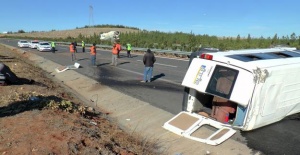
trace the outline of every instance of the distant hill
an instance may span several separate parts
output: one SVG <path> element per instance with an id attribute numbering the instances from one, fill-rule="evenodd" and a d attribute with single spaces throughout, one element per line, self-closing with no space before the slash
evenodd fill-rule
<path id="1" fill-rule="evenodd" d="M 95 34 L 98 35 L 103 32 L 108 32 L 113 30 L 116 31 L 120 31 L 121 33 L 132 32 L 139 32 L 140 30 L 133 29 L 127 28 L 77 28 L 79 29 L 63 30 L 48 31 L 42 32 L 32 32 L 22 33 L 6 34 L 4 35 L 11 36 L 31 37 L 44 38 L 64 38 L 71 37 L 75 38 L 78 37 L 79 34 L 82 34 L 84 36 L 90 36 Z"/>

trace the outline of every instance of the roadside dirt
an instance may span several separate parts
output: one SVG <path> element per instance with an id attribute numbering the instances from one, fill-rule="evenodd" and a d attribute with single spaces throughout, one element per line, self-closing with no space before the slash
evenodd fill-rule
<path id="1" fill-rule="evenodd" d="M 127 133 L 119 128 L 117 124 L 109 120 L 105 114 L 90 107 L 86 107 L 83 102 L 58 84 L 52 81 L 45 72 L 34 66 L 28 61 L 26 61 L 26 54 L 20 55 L 14 51 L 0 45 L 0 62 L 8 66 L 20 79 L 19 83 L 12 85 L 0 86 L 0 155 L 20 155 L 24 154 L 39 155 L 73 155 L 77 154 L 88 155 L 100 154 L 107 155 L 128 155 L 141 154 L 145 155 L 150 154 L 163 154 L 157 152 L 158 148 L 156 143 L 147 141 L 138 135 Z"/>

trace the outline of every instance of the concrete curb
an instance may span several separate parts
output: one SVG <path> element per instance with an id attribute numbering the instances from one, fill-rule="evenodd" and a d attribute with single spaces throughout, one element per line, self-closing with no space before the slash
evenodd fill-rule
<path id="1" fill-rule="evenodd" d="M 73 90 L 82 98 L 89 102 L 92 106 L 100 108 L 108 112 L 110 117 L 117 121 L 121 126 L 126 128 L 131 132 L 136 132 L 148 139 L 158 141 L 164 154 L 177 155 L 197 155 L 201 154 L 222 155 L 240 155 L 255 154 L 247 146 L 234 140 L 230 139 L 217 146 L 212 146 L 191 140 L 176 135 L 162 128 L 162 125 L 168 120 L 174 116 L 173 114 L 167 112 L 152 106 L 150 104 L 131 97 L 121 92 L 118 92 L 96 81 L 78 73 L 72 70 L 68 70 L 61 73 L 56 73 L 54 68 L 62 66 L 37 55 L 30 53 L 27 58 L 42 69 L 50 73 L 54 78 Z M 7 47 L 24 55 L 24 51 L 18 49 L 13 47 L 2 44 Z M 208 129 L 203 128 L 204 132 L 208 134 L 212 132 Z"/>

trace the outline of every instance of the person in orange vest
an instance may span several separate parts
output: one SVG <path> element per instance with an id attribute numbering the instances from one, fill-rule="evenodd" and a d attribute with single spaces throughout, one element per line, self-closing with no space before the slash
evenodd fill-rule
<path id="1" fill-rule="evenodd" d="M 97 44 L 93 43 L 93 46 L 90 47 L 91 63 L 91 65 L 96 67 L 96 45 Z"/>
<path id="2" fill-rule="evenodd" d="M 70 51 L 71 55 L 72 61 L 76 60 L 75 50 L 74 47 L 74 43 L 72 42 L 69 46 Z"/>
<path id="3" fill-rule="evenodd" d="M 112 50 L 112 61 L 111 65 L 117 66 L 117 64 L 118 54 L 120 50 L 120 46 L 118 46 L 116 42 L 114 42 Z"/>
<path id="4" fill-rule="evenodd" d="M 120 54 L 119 56 L 121 50 L 121 46 L 119 42 L 117 42 L 116 44 L 118 51 L 118 55 L 117 53 L 118 58 L 120 58 Z"/>

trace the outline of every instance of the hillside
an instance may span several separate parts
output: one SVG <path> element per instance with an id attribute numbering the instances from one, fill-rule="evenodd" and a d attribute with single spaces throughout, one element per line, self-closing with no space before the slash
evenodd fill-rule
<path id="1" fill-rule="evenodd" d="M 120 31 L 121 33 L 132 32 L 138 32 L 139 30 L 132 29 L 126 28 L 80 28 L 80 29 L 62 30 L 53 31 L 37 32 L 22 33 L 8 34 L 5 35 L 9 36 L 15 36 L 28 37 L 47 38 L 64 38 L 71 37 L 75 38 L 78 37 L 79 34 L 82 34 L 84 36 L 90 36 L 95 34 L 98 35 L 103 32 L 108 32 L 113 30 L 116 31 Z"/>

